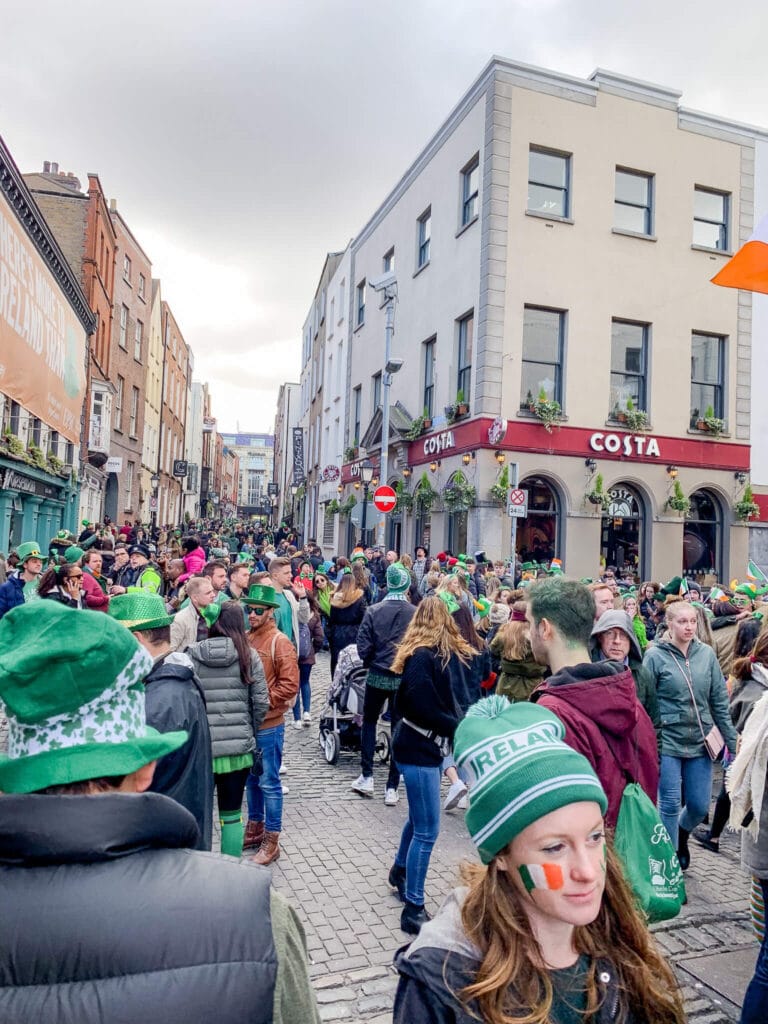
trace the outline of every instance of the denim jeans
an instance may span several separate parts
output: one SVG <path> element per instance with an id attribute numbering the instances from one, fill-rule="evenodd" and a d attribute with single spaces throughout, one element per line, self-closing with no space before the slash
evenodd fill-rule
<path id="1" fill-rule="evenodd" d="M 712 763 L 708 755 L 691 758 L 683 758 L 662 754 L 661 760 L 659 790 L 659 811 L 661 819 L 669 834 L 674 847 L 678 847 L 679 827 L 691 832 L 704 819 L 709 809 L 712 786 Z M 681 787 L 684 783 L 686 803 L 681 812 Z"/>
<path id="2" fill-rule="evenodd" d="M 302 704 L 304 712 L 310 712 L 311 700 L 310 675 L 313 667 L 311 664 L 299 663 L 299 690 L 293 710 L 293 716 L 295 722 L 301 718 Z"/>
<path id="3" fill-rule="evenodd" d="M 246 789 L 247 793 L 248 817 L 250 821 L 265 821 L 265 830 L 271 832 L 281 832 L 283 797 L 279 771 L 281 765 L 285 726 L 281 725 L 261 730 L 257 733 L 257 746 L 262 751 L 263 763 L 263 773 L 259 776 L 249 775 Z"/>
<path id="4" fill-rule="evenodd" d="M 754 974 L 745 993 L 740 1024 L 765 1024 L 766 1016 L 766 1007 L 768 1007 L 768 929 L 766 929 L 758 956 Z M 768 905 L 768 879 L 761 879 L 760 884 L 763 896 L 764 905 Z"/>
<path id="5" fill-rule="evenodd" d="M 440 790 L 441 770 L 439 766 L 431 767 L 401 764 L 399 768 L 404 780 L 409 808 L 409 817 L 403 828 L 395 862 L 397 866 L 406 868 L 406 897 L 409 902 L 420 906 L 424 905 L 424 885 L 432 850 L 439 832 L 440 818 Z"/>
<path id="6" fill-rule="evenodd" d="M 393 737 L 400 718 L 395 709 L 395 696 L 397 691 L 386 690 L 366 684 L 363 713 L 363 723 L 361 733 L 361 774 L 367 778 L 372 777 L 377 728 L 379 718 L 384 705 L 388 699 L 391 713 L 390 733 Z M 386 789 L 397 789 L 400 781 L 400 771 L 391 756 Z"/>

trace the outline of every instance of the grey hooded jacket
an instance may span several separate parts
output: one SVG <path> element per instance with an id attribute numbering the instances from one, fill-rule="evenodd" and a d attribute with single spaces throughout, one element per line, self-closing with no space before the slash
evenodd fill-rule
<path id="1" fill-rule="evenodd" d="M 205 693 L 207 715 L 210 726 L 213 758 L 248 754 L 256 749 L 256 736 L 269 707 L 269 696 L 261 660 L 255 651 L 251 651 L 251 685 L 245 685 L 241 678 L 238 655 L 233 641 L 228 637 L 213 637 L 193 645 L 185 652 L 192 661 L 195 672 Z"/>

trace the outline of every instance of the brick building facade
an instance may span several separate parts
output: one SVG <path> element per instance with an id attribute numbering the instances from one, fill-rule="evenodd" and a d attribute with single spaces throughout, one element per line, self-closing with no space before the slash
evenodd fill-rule
<path id="1" fill-rule="evenodd" d="M 182 494 L 183 482 L 173 475 L 173 462 L 184 458 L 186 417 L 188 405 L 188 391 L 191 386 L 191 378 L 189 372 L 189 350 L 168 303 L 163 299 L 161 303 L 163 331 L 164 362 L 163 367 L 163 398 L 161 412 L 160 443 L 160 468 L 159 505 L 157 513 L 157 521 L 162 524 L 177 524 L 182 517 L 183 499 Z"/>

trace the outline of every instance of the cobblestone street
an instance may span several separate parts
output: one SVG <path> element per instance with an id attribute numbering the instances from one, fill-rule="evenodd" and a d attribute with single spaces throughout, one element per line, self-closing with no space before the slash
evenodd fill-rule
<path id="1" fill-rule="evenodd" d="M 274 869 L 274 884 L 291 899 L 305 924 L 314 980 L 323 1020 L 382 1024 L 390 1019 L 396 976 L 391 964 L 394 952 L 408 940 L 398 927 L 401 905 L 386 881 L 407 811 L 402 783 L 397 807 L 384 807 L 385 766 L 375 765 L 375 798 L 361 798 L 348 788 L 359 773 L 359 754 L 342 752 L 337 766 L 328 765 L 318 743 L 316 723 L 328 688 L 329 656 L 322 654 L 313 672 L 313 726 L 299 731 L 287 723 L 284 762 L 288 769 L 281 857 Z M 743 993 L 753 970 L 758 947 L 748 920 L 748 880 L 739 867 L 739 838 L 726 833 L 721 842 L 722 852 L 716 856 L 692 841 L 692 864 L 687 876 L 689 902 L 678 919 L 655 928 L 661 944 L 674 963 L 683 986 L 690 1020 L 696 1024 L 715 1024 L 737 1021 Z M 475 857 L 460 810 L 444 815 L 427 880 L 427 909 L 434 913 L 456 882 L 460 860 Z"/>

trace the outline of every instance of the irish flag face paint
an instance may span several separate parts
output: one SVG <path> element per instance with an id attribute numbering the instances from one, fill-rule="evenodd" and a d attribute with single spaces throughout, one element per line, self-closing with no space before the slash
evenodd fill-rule
<path id="1" fill-rule="evenodd" d="M 562 869 L 559 864 L 546 863 L 542 864 L 519 865 L 519 871 L 526 889 L 529 893 L 534 889 L 557 890 L 562 889 L 564 884 Z"/>

